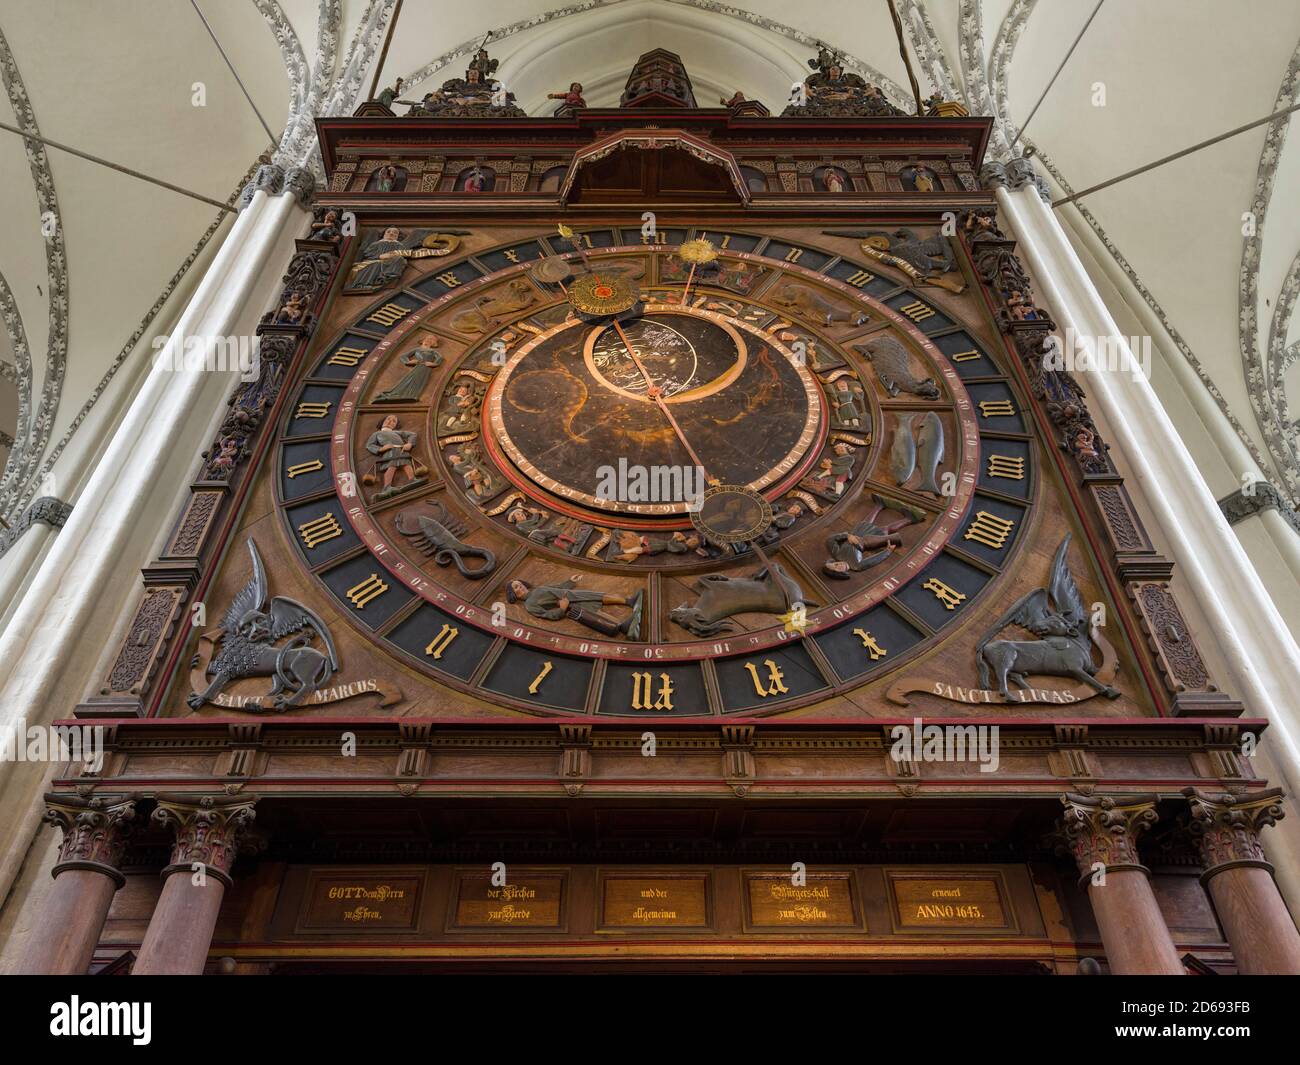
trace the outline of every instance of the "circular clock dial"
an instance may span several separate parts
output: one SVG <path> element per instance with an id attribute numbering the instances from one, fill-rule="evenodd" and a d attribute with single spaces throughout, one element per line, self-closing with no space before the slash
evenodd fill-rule
<path id="1" fill-rule="evenodd" d="M 642 664 L 654 663 L 654 704 L 671 699 L 676 715 L 802 705 L 840 684 L 894 667 L 964 612 L 1010 560 L 1034 493 L 1025 425 L 1014 391 L 976 339 L 931 301 L 847 258 L 744 235 L 693 275 L 679 244 L 648 248 L 613 233 L 605 244 L 564 260 L 541 237 L 485 248 L 383 297 L 327 345 L 294 405 L 284 446 L 283 503 L 301 554 L 348 615 L 439 680 L 526 708 L 599 713 L 643 712 L 649 700 Z M 583 278 L 624 277 L 635 283 L 636 303 L 616 318 L 578 308 L 570 297 Z"/>
<path id="2" fill-rule="evenodd" d="M 800 467 L 825 431 L 822 394 L 815 377 L 790 349 L 753 326 L 712 311 L 651 302 L 641 317 L 616 325 L 564 321 L 522 345 L 491 382 L 486 409 L 490 446 L 498 447 L 512 481 L 531 495 L 536 489 L 606 514 L 685 515 L 698 497 L 696 470 L 701 466 L 708 481 L 740 485 L 759 491 L 778 483 Z M 629 487 L 629 471 L 644 471 L 651 499 Z"/>

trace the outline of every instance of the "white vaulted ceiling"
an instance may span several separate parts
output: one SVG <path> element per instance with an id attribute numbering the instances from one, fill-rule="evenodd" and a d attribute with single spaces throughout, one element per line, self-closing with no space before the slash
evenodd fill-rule
<path id="1" fill-rule="evenodd" d="M 223 202 L 231 201 L 259 156 L 281 140 L 294 114 L 349 113 L 365 92 L 393 0 L 196 0 L 274 137 L 268 137 L 189 0 L 0 0 L 0 61 L 6 93 L 0 120 Z M 1105 0 L 1024 133 L 1018 133 L 1094 9 L 1094 0 L 898 0 L 924 96 L 935 90 L 998 118 L 1002 152 L 1032 144 L 1057 196 L 1093 185 L 1288 106 L 1300 87 L 1300 7 L 1292 0 Z M 56 495 L 70 498 L 110 421 L 143 358 L 230 222 L 216 208 L 59 151 L 27 152 L 20 137 L 0 130 L 0 430 L 18 438 L 0 496 L 0 516 L 12 519 L 42 486 L 41 474 L 54 466 Z M 1283 120 L 1241 135 L 1058 209 L 1062 221 L 1103 265 L 1120 295 L 1170 330 L 1156 342 L 1226 413 L 1269 477 L 1294 496 L 1300 488 L 1300 464 L 1285 385 L 1300 399 L 1294 355 L 1300 324 L 1288 301 L 1300 287 L 1300 147 Z M 582 80 L 591 105 L 614 104 L 636 56 L 656 46 L 680 53 L 704 107 L 739 88 L 777 111 L 821 39 L 844 51 L 849 63 L 910 111 L 910 92 L 885 0 L 753 0 L 723 4 L 707 0 L 405 0 L 381 81 L 407 76 L 407 99 L 463 71 L 466 56 L 490 30 L 501 77 L 530 114 L 550 113 L 545 94 Z M 1155 380 L 1218 496 L 1231 490 L 1242 472 L 1203 439 L 1175 375 L 1165 370 Z M 206 86 L 206 107 L 191 104 L 196 82 Z M 1255 235 L 1242 235 L 1246 211 L 1255 215 Z M 52 233 L 41 229 L 45 212 L 58 219 Z"/>

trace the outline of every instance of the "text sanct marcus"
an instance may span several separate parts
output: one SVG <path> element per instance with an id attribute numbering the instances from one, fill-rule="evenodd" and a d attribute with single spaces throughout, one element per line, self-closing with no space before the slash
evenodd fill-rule
<path id="1" fill-rule="evenodd" d="M 79 996 L 73 995 L 69 1002 L 56 1002 L 51 1005 L 50 1033 L 55 1036 L 130 1036 L 134 1045 L 148 1045 L 151 1040 L 151 1003 L 121 1002 L 81 1002 Z"/>

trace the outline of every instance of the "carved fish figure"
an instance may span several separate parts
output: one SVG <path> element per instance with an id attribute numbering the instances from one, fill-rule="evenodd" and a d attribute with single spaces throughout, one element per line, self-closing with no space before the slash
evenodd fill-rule
<path id="1" fill-rule="evenodd" d="M 923 417 L 917 435 L 917 447 L 919 454 L 919 464 L 923 477 L 921 484 L 917 487 L 917 491 L 939 496 L 940 494 L 935 478 L 938 467 L 944 456 L 944 428 L 937 412 L 931 411 Z"/>
<path id="2" fill-rule="evenodd" d="M 896 397 L 902 391 L 930 400 L 939 399 L 939 388 L 932 378 L 920 378 L 913 376 L 909 357 L 906 349 L 893 337 L 883 336 L 869 343 L 857 346 L 856 350 L 871 362 L 879 381 L 891 397 Z"/>
<path id="3" fill-rule="evenodd" d="M 898 416 L 898 421 L 894 432 L 890 455 L 890 472 L 896 484 L 902 487 L 913 474 L 916 464 L 916 446 L 912 433 L 913 414 L 903 414 Z"/>

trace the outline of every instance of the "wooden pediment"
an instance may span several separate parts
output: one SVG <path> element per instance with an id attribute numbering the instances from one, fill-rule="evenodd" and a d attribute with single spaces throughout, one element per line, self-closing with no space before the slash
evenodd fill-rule
<path id="1" fill-rule="evenodd" d="M 559 192 L 564 203 L 643 203 L 682 200 L 748 204 L 749 192 L 734 154 L 682 129 L 626 129 L 604 138 L 575 153 Z"/>

